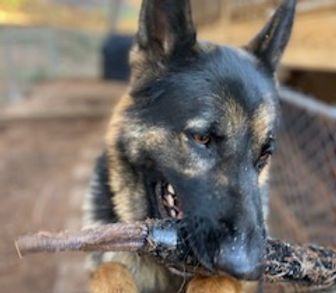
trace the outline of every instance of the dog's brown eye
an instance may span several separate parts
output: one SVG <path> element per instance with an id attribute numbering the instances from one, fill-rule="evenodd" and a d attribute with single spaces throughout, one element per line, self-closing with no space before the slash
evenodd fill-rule
<path id="1" fill-rule="evenodd" d="M 211 140 L 210 136 L 207 135 L 193 134 L 192 137 L 194 141 L 198 144 L 204 145 L 208 145 L 209 144 Z"/>
<path id="2" fill-rule="evenodd" d="M 267 153 L 263 153 L 260 157 L 259 160 L 263 162 L 266 162 L 269 158 L 271 155 L 271 153 L 269 152 L 265 152 Z"/>
<path id="3" fill-rule="evenodd" d="M 271 141 L 264 146 L 262 151 L 256 164 L 256 166 L 259 171 L 267 165 L 269 159 L 273 152 L 274 146 L 273 140 L 269 140 Z"/>
<path id="4" fill-rule="evenodd" d="M 256 165 L 257 170 L 260 171 L 266 166 L 271 155 L 271 153 L 269 152 L 266 152 L 262 153 L 257 162 Z"/>

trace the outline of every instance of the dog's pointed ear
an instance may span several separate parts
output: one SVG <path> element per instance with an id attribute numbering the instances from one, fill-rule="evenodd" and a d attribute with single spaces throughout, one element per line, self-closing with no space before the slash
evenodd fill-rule
<path id="1" fill-rule="evenodd" d="M 292 30 L 296 7 L 296 0 L 283 0 L 282 4 L 281 4 L 272 17 L 269 21 L 257 36 L 245 47 L 248 51 L 252 53 L 263 63 L 266 68 L 272 72 L 274 72 L 281 58 L 289 40 Z"/>
<path id="2" fill-rule="evenodd" d="M 144 50 L 148 53 L 151 53 L 157 55 L 167 55 L 172 53 L 179 49 L 184 48 L 188 49 L 195 45 L 196 41 L 196 33 L 191 14 L 190 0 L 143 0 L 139 20 L 139 27 L 136 38 L 139 48 Z"/>

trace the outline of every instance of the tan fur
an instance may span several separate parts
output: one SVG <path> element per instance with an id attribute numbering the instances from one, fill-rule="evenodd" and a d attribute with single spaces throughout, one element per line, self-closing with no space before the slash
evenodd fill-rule
<path id="1" fill-rule="evenodd" d="M 110 174 L 110 180 L 112 189 L 116 194 L 119 193 L 116 197 L 115 203 L 123 207 L 129 202 L 124 202 L 130 199 L 129 195 L 125 195 L 126 189 L 132 189 L 138 192 L 144 189 L 134 182 L 141 182 L 140 178 L 134 178 L 129 170 L 126 170 L 124 164 L 119 160 L 120 156 L 118 153 L 116 144 L 119 136 L 123 135 L 129 142 L 127 146 L 129 159 L 136 162 L 143 150 L 150 152 L 159 151 L 162 147 L 164 156 L 161 156 L 161 160 L 169 167 L 180 170 L 182 174 L 189 176 L 199 176 L 207 172 L 211 166 L 211 162 L 200 157 L 191 149 L 184 134 L 178 135 L 172 135 L 167 129 L 160 127 L 150 127 L 143 125 L 140 121 L 130 120 L 123 114 L 127 107 L 131 105 L 126 102 L 122 102 L 121 106 L 118 106 L 112 118 L 106 138 L 107 149 L 110 163 L 112 167 Z M 142 214 L 140 213 L 134 217 L 124 216 L 129 214 L 129 211 L 122 210 L 120 214 L 124 217 L 126 221 L 137 220 L 141 220 Z M 127 95 L 125 99 L 130 99 Z M 134 185 L 132 187 L 128 182 Z"/>
<path id="2" fill-rule="evenodd" d="M 223 186 L 227 186 L 229 184 L 229 180 L 227 176 L 221 172 L 218 172 L 218 174 L 216 174 L 216 183 L 219 185 Z"/>
<path id="3" fill-rule="evenodd" d="M 132 276 L 126 267 L 120 264 L 116 263 L 107 263 L 100 266 L 95 272 L 92 276 L 90 280 L 90 293 L 137 293 L 138 291 Z"/>
<path id="4" fill-rule="evenodd" d="M 251 126 L 255 144 L 259 148 L 264 143 L 267 138 L 269 134 L 270 129 L 272 129 L 274 124 L 275 116 L 276 115 L 274 106 L 270 102 L 260 105 L 258 109 L 256 110 L 254 115 L 252 119 Z M 258 179 L 258 184 L 261 189 L 268 188 L 268 182 L 271 162 L 269 161 L 267 165 L 262 169 Z M 269 210 L 268 206 L 269 202 L 269 197 L 263 195 L 262 198 L 264 219 L 266 224 Z"/>
<path id="5" fill-rule="evenodd" d="M 271 127 L 274 122 L 275 116 L 275 111 L 273 107 L 268 103 L 267 104 L 263 104 L 259 106 L 259 107 L 255 112 L 254 116 L 253 116 L 251 125 L 254 138 L 255 138 L 256 142 L 260 144 L 264 142 L 264 141 L 267 137 L 269 130 L 273 127 Z"/>
<path id="6" fill-rule="evenodd" d="M 210 53 L 215 50 L 216 50 L 217 46 L 215 44 L 204 41 L 200 42 L 198 42 L 195 46 L 195 50 L 199 52 Z"/>
<path id="7" fill-rule="evenodd" d="M 163 55 L 161 60 L 157 58 L 153 58 L 148 52 L 139 49 L 138 45 L 134 45 L 130 53 L 129 58 L 129 62 L 132 69 L 132 73 L 130 83 L 132 86 L 135 82 L 139 83 L 142 80 L 143 83 L 154 78 L 163 74 L 165 70 L 164 61 Z M 147 69 L 151 68 L 151 70 Z M 144 77 L 146 78 L 144 81 Z M 146 72 L 146 74 L 143 73 Z"/>
<path id="8" fill-rule="evenodd" d="M 209 122 L 208 123 L 208 119 L 202 118 L 197 118 L 199 119 L 195 118 L 197 119 L 192 119 L 186 122 L 186 129 L 198 128 L 202 128 L 207 126 Z"/>
<path id="9" fill-rule="evenodd" d="M 268 184 L 271 162 L 268 162 L 268 163 L 263 169 L 259 175 L 258 182 L 260 189 L 264 189 L 268 190 Z M 262 203 L 263 215 L 265 224 L 267 228 L 267 225 L 268 221 L 267 221 L 269 213 L 269 200 L 268 191 L 267 193 L 263 192 L 261 197 Z"/>
<path id="10" fill-rule="evenodd" d="M 239 293 L 243 293 L 242 284 L 239 282 L 231 278 L 227 277 L 195 277 L 188 285 L 186 293 Z"/>
<path id="11" fill-rule="evenodd" d="M 267 185 L 269 177 L 270 170 L 270 166 L 271 164 L 269 161 L 268 163 L 263 169 L 259 175 L 258 182 L 258 183 L 260 187 L 265 187 L 263 186 Z"/>
<path id="12" fill-rule="evenodd" d="M 224 112 L 225 114 L 222 116 L 224 120 L 222 123 L 226 130 L 226 134 L 228 137 L 232 137 L 238 133 L 243 131 L 246 129 L 247 121 L 247 116 L 241 105 L 236 101 L 232 98 L 227 100 L 223 106 Z"/>
<path id="13" fill-rule="evenodd" d="M 134 103 L 130 96 L 126 95 L 120 101 L 116 107 L 112 116 L 106 138 L 107 151 L 110 166 L 114 166 L 110 170 L 110 183 L 112 191 L 115 193 L 113 200 L 116 210 L 122 221 L 132 221 L 143 220 L 145 217 L 145 213 L 147 205 L 144 195 L 143 187 L 138 180 L 134 179 L 131 172 L 121 160 L 121 156 L 118 152 L 117 144 L 119 140 L 120 135 L 125 132 L 125 128 L 128 124 L 127 118 L 123 112 Z"/>
<path id="14" fill-rule="evenodd" d="M 140 293 L 136 286 L 135 280 L 126 266 L 115 262 L 107 262 L 99 267 L 91 277 L 90 282 L 90 293 Z M 257 285 L 254 283 L 241 282 L 229 277 L 221 277 L 218 276 L 214 277 L 194 277 L 189 283 L 187 287 L 186 293 L 250 293 L 255 292 Z M 147 275 L 142 275 L 142 280 L 150 280 Z M 148 285 L 147 289 L 155 288 Z M 149 273 L 153 273 L 153 271 L 149 271 Z M 161 280 L 166 282 L 168 280 Z"/>
<path id="15" fill-rule="evenodd" d="M 132 97 L 126 95 L 121 100 L 115 109 L 111 119 L 106 137 L 107 152 L 110 166 L 110 185 L 114 196 L 112 200 L 117 214 L 121 221 L 130 222 L 145 220 L 147 216 L 147 202 L 143 184 L 143 179 L 136 176 L 122 160 L 122 156 L 119 152 L 117 145 L 120 137 L 123 136 L 129 139 L 128 152 L 129 158 L 133 160 L 137 160 L 140 149 L 152 149 L 158 145 L 166 144 L 167 137 L 170 137 L 164 130 L 158 127 L 149 128 L 136 121 L 130 121 L 125 112 L 133 103 Z M 140 257 L 133 253 L 104 253 L 103 262 L 117 262 L 126 266 L 133 277 L 136 284 L 143 290 L 153 290 L 160 287 L 164 293 L 171 285 L 170 274 L 165 267 L 158 265 L 154 260 L 144 257 Z"/>
<path id="16" fill-rule="evenodd" d="M 149 257 L 141 256 L 141 257 L 134 253 L 122 252 L 115 253 L 114 252 L 104 254 L 104 262 L 109 262 L 113 261 L 125 265 L 133 277 L 136 284 L 141 284 L 141 289 L 145 290 L 154 290 L 159 288 L 159 292 L 166 292 L 167 288 L 171 287 L 174 283 L 178 285 L 180 281 L 178 276 L 174 276 L 174 281 L 172 284 L 171 275 L 165 267 L 158 264 Z"/>

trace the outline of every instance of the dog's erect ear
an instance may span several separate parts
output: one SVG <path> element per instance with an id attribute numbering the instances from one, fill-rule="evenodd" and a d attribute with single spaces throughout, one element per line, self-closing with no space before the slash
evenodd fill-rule
<path id="1" fill-rule="evenodd" d="M 182 48 L 191 48 L 196 43 L 196 34 L 192 19 L 191 13 L 190 0 L 143 0 L 139 20 L 139 27 L 136 39 L 140 49 L 146 50 L 146 52 L 158 55 L 166 55 L 171 54 Z"/>
<path id="2" fill-rule="evenodd" d="M 296 0 L 283 0 L 283 2 L 275 12 L 271 19 L 261 31 L 249 44 L 246 48 L 249 52 L 253 53 L 266 67 L 266 68 L 272 72 L 274 72 L 281 58 L 290 37 L 293 25 L 294 17 L 295 16 Z"/>

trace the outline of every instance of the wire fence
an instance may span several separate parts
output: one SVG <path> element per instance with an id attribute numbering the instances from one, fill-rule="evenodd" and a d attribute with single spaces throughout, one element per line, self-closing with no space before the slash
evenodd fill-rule
<path id="1" fill-rule="evenodd" d="M 336 107 L 331 107 L 292 91 L 283 88 L 281 92 L 282 121 L 278 140 L 279 144 L 272 166 L 270 227 L 274 237 L 297 243 L 315 243 L 332 247 L 336 247 Z M 309 292 L 308 288 L 289 286 L 276 286 L 281 288 L 280 292 Z M 274 288 L 265 292 L 274 292 Z"/>

